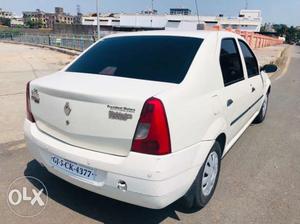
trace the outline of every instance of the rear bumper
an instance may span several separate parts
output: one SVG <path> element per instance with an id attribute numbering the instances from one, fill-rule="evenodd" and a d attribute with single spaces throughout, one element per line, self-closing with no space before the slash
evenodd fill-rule
<path id="1" fill-rule="evenodd" d="M 114 199 L 148 208 L 159 209 L 165 207 L 183 196 L 187 191 L 193 182 L 211 147 L 214 142 L 205 142 L 194 145 L 178 152 L 163 156 L 154 156 L 131 152 L 127 157 L 123 157 L 95 152 L 69 145 L 51 137 L 38 130 L 35 124 L 26 120 L 24 126 L 24 130 L 28 148 L 34 158 L 44 165 L 48 171 L 65 180 L 75 185 L 88 190 Z M 53 154 L 80 164 L 94 168 L 100 173 L 94 181 L 85 180 L 69 174 L 57 169 L 50 163 L 50 159 Z M 125 181 L 127 185 L 127 191 L 122 191 L 117 188 L 119 180 Z"/>

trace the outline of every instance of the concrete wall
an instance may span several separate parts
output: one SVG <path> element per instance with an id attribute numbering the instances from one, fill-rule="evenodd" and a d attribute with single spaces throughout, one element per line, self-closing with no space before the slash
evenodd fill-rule
<path id="1" fill-rule="evenodd" d="M 89 25 L 78 25 L 58 24 L 54 24 L 53 31 L 54 34 L 79 35 L 95 35 L 97 31 L 97 26 Z M 104 35 L 111 32 L 112 31 L 112 27 L 106 26 L 101 26 L 101 32 Z"/>

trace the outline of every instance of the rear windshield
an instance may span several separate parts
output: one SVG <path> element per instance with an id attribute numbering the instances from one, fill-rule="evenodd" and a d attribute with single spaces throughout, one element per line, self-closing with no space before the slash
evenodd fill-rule
<path id="1" fill-rule="evenodd" d="M 98 43 L 84 54 L 66 70 L 69 72 L 90 73 L 90 74 L 105 75 L 146 80 L 175 83 L 180 83 L 184 78 L 193 60 L 195 55 L 204 39 L 186 37 L 164 36 L 130 36 L 128 37 L 116 37 L 105 39 Z"/>

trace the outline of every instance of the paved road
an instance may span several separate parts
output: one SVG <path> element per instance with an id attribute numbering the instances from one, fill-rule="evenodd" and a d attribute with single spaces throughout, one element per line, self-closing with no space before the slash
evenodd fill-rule
<path id="1" fill-rule="evenodd" d="M 273 82 L 272 97 L 267 118 L 264 124 L 252 126 L 248 129 L 223 160 L 219 183 L 214 196 L 208 206 L 200 211 L 191 213 L 182 210 L 175 204 L 161 210 L 151 210 L 123 203 L 97 195 L 71 185 L 50 174 L 38 165 L 28 153 L 22 139 L 15 140 L 0 144 L 0 205 L 1 223 L 87 223 L 191 223 L 195 224 L 210 223 L 278 223 L 293 224 L 300 223 L 300 88 L 300 48 L 292 48 L 290 67 L 286 74 L 279 77 L 274 75 Z M 47 186 L 49 193 L 49 200 L 46 210 L 40 215 L 32 219 L 17 218 L 6 206 L 6 192 L 9 185 L 15 178 L 23 175 L 34 176 L 42 180 Z M 15 115 L 15 109 L 5 107 L 13 107 L 19 102 L 19 98 L 14 98 L 3 100 L 4 96 L 0 96 L 1 106 L 6 102 L 4 110 L 0 109 L 0 122 L 7 120 L 5 127 L 0 126 L 1 130 L 0 135 L 6 135 L 5 130 L 9 130 L 9 123 L 16 119 L 21 119 Z M 8 91 L 2 89 L 9 85 L 10 78 L 3 74 L 1 60 L 2 53 L 0 51 L 0 74 L 8 84 L 3 85 L 1 80 L 1 95 Z M 20 47 L 18 53 L 23 54 L 26 50 L 38 52 L 40 50 L 32 50 Z M 8 50 L 16 47 L 6 46 Z M 0 44 L 0 50 L 3 51 L 3 45 Z M 13 102 L 7 104 L 8 100 Z M 13 69 L 14 64 L 10 64 Z"/>
<path id="2" fill-rule="evenodd" d="M 1 107 L 0 114 L 0 144 L 6 142 L 19 140 L 23 139 L 22 127 L 25 111 L 25 103 L 24 96 L 26 83 L 30 80 L 52 73 L 60 69 L 73 58 L 67 55 L 55 52 L 50 50 L 20 45 L 6 44 L 0 43 L 0 103 Z M 13 116 L 6 116 L 8 115 L 15 115 Z"/>

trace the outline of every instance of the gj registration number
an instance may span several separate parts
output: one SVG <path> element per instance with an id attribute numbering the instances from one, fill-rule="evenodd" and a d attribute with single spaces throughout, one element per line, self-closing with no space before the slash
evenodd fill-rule
<path id="1" fill-rule="evenodd" d="M 94 180 L 95 176 L 95 170 L 92 168 L 84 166 L 68 160 L 61 158 L 57 156 L 53 155 L 52 157 L 51 155 L 51 164 L 58 168 L 66 171 L 71 174 L 85 178 L 85 179 Z"/>

